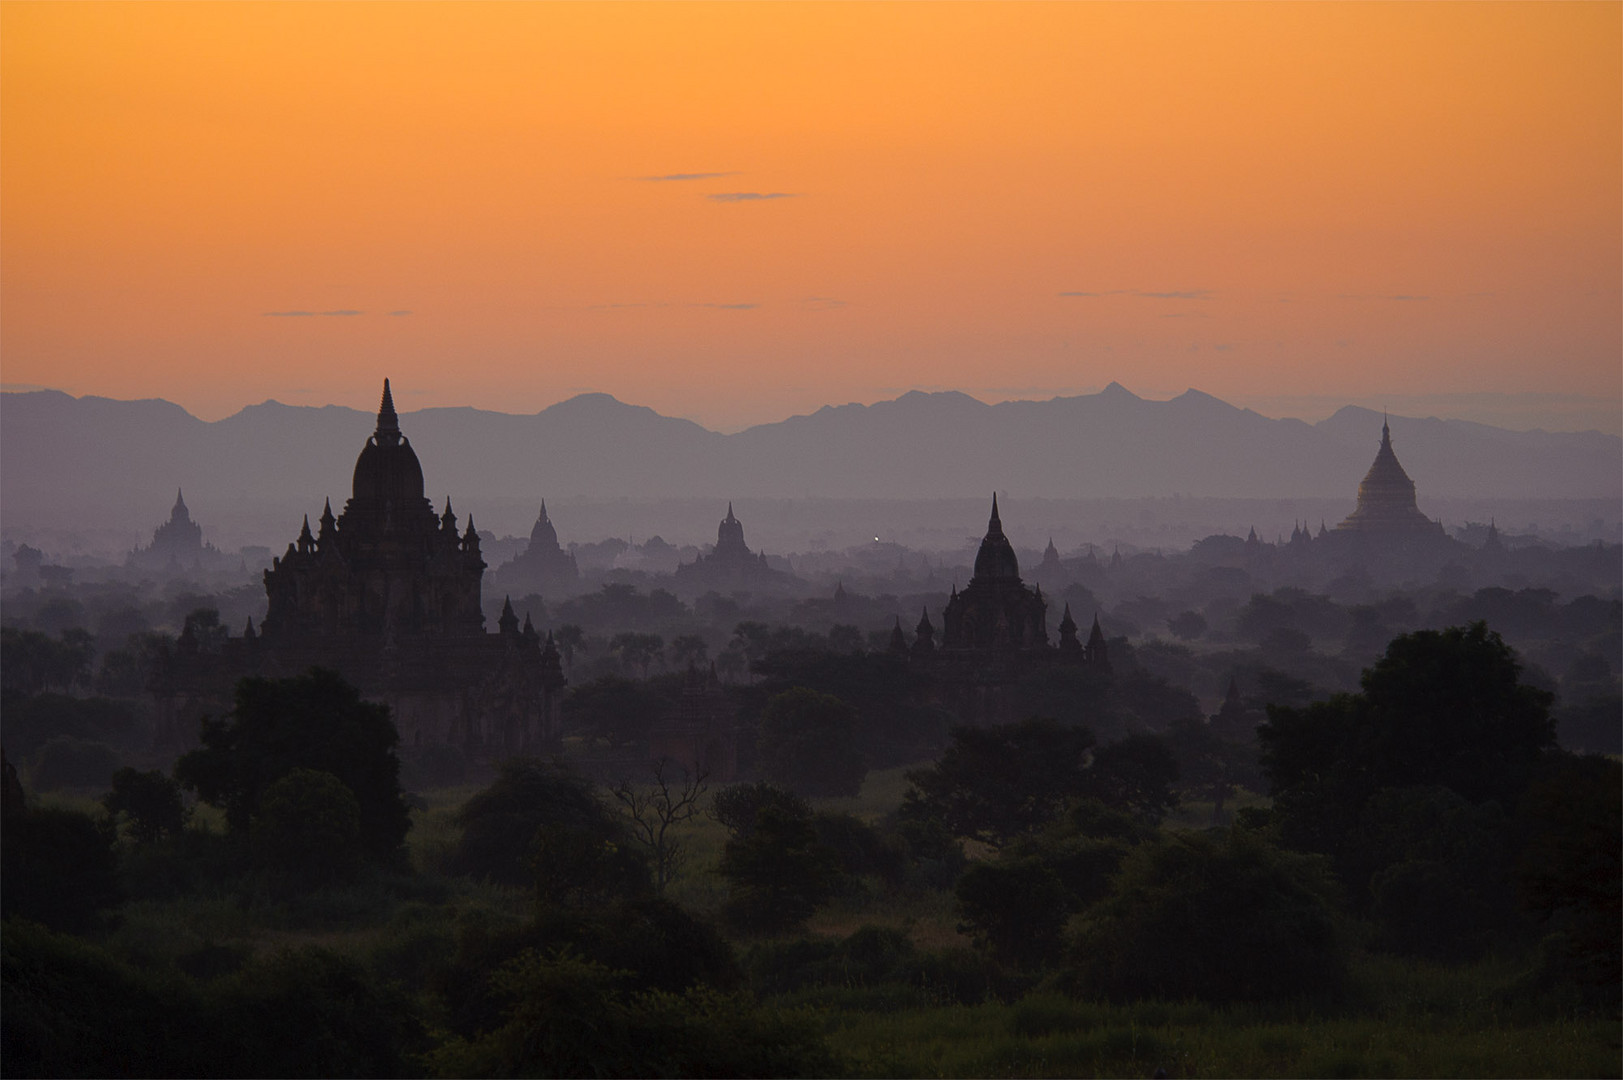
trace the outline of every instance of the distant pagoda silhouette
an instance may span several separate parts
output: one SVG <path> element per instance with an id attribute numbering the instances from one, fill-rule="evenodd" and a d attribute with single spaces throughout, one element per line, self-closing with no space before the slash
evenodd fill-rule
<path id="1" fill-rule="evenodd" d="M 168 520 L 155 528 L 150 546 L 131 550 L 127 561 L 132 566 L 147 569 L 162 569 L 168 567 L 188 569 L 198 568 L 201 562 L 216 559 L 220 553 L 212 545 L 203 544 L 201 525 L 192 520 L 181 491 L 177 488 L 177 497 Z"/>
<path id="2" fill-rule="evenodd" d="M 798 584 L 793 575 L 771 568 L 764 553 L 751 552 L 745 541 L 743 525 L 736 517 L 729 501 L 726 517 L 719 523 L 716 545 L 710 553 L 699 555 L 693 563 L 678 565 L 674 576 L 676 584 L 689 590 L 702 587 L 725 592 L 746 591 L 782 592 Z"/>
<path id="3" fill-rule="evenodd" d="M 1039 591 L 1026 586 L 1020 578 L 1018 559 L 1002 528 L 997 499 L 994 493 L 987 532 L 979 547 L 971 580 L 961 593 L 955 586 L 944 611 L 943 650 L 1042 649 L 1047 647 L 1046 604 Z"/>
<path id="4" fill-rule="evenodd" d="M 526 550 L 492 573 L 492 582 L 516 596 L 537 591 L 550 600 L 578 591 L 580 576 L 575 556 L 560 545 L 556 529 L 551 521 L 543 498 Z"/>
<path id="5" fill-rule="evenodd" d="M 1443 532 L 1440 524 L 1428 518 L 1417 508 L 1415 484 L 1402 467 L 1393 450 L 1389 425 L 1383 420 L 1381 444 L 1373 463 L 1359 486 L 1357 505 L 1353 513 L 1335 527 L 1337 531 L 1379 536 L 1439 535 Z"/>

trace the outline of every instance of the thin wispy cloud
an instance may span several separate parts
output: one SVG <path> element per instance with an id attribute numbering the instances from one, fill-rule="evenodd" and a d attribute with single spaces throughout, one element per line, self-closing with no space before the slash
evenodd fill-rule
<path id="1" fill-rule="evenodd" d="M 735 171 L 724 171 L 722 172 L 698 172 L 643 176 L 634 179 L 645 182 L 676 182 L 699 181 L 741 175 Z"/>
<path id="2" fill-rule="evenodd" d="M 319 311 L 298 310 L 274 311 L 261 313 L 267 317 L 351 317 L 364 315 L 364 311 L 347 309 Z"/>
<path id="3" fill-rule="evenodd" d="M 1170 300 L 1206 300 L 1212 298 L 1214 291 L 1206 289 L 1165 291 L 1152 291 L 1133 289 L 1119 289 L 1102 291 L 1063 291 L 1056 294 L 1061 297 L 1090 298 L 1112 296 L 1128 296 L 1151 299 Z"/>
<path id="4" fill-rule="evenodd" d="M 402 310 L 398 310 L 390 311 L 386 313 L 389 316 L 394 317 L 409 316 L 415 313 L 407 308 Z"/>
<path id="5" fill-rule="evenodd" d="M 777 192 L 724 192 L 707 194 L 706 198 L 714 201 L 725 202 L 744 202 L 773 200 L 800 197 L 799 193 Z"/>
<path id="6" fill-rule="evenodd" d="M 750 302 L 728 303 L 712 303 L 694 303 L 687 306 L 694 307 L 727 310 L 751 310 L 759 307 L 760 303 Z"/>
<path id="7" fill-rule="evenodd" d="M 848 301 L 831 297 L 807 297 L 800 302 L 805 306 L 823 309 L 830 309 L 848 306 Z"/>

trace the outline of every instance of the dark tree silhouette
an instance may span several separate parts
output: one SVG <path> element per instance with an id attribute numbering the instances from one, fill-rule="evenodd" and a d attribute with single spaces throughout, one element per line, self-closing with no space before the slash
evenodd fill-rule
<path id="1" fill-rule="evenodd" d="M 231 832 L 246 836 L 267 788 L 295 769 L 311 769 L 331 774 L 353 793 L 359 805 L 361 850 L 376 860 L 398 861 L 410 819 L 398 782 L 397 733 L 386 706 L 363 701 L 358 691 L 334 672 L 315 668 L 307 675 L 286 679 L 246 678 L 237 683 L 234 711 L 224 720 L 204 719 L 200 747 L 182 757 L 175 767 L 176 780 L 197 791 L 201 799 L 224 809 Z"/>
<path id="2" fill-rule="evenodd" d="M 727 919 L 740 927 L 759 932 L 781 932 L 801 925 L 823 901 L 831 897 L 839 870 L 835 852 L 820 841 L 810 818 L 790 813 L 778 804 L 761 807 L 749 832 L 727 841 L 718 872 L 729 881 L 729 899 L 725 908 Z"/>
<path id="3" fill-rule="evenodd" d="M 756 745 L 768 778 L 785 787 L 808 796 L 856 796 L 868 768 L 857 742 L 856 711 L 838 698 L 799 686 L 773 697 L 762 714 Z"/>
<path id="4" fill-rule="evenodd" d="M 1064 726 L 1051 719 L 1034 718 L 1015 724 L 981 728 L 954 728 L 951 743 L 935 766 L 907 774 L 912 786 L 906 796 L 905 813 L 939 819 L 952 835 L 998 846 L 1036 831 L 1058 818 L 1068 801 L 1086 793 L 1086 762 L 1095 737 L 1085 728 Z"/>
<path id="5" fill-rule="evenodd" d="M 176 781 L 159 771 L 142 772 L 126 766 L 113 774 L 110 792 L 102 800 L 103 805 L 115 818 L 122 814 L 128 822 L 130 836 L 137 844 L 152 844 L 166 834 L 178 833 L 185 825 L 190 812 L 183 802 L 180 786 Z"/>
<path id="6" fill-rule="evenodd" d="M 1495 800 L 1513 806 L 1545 751 L 1554 745 L 1550 694 L 1520 682 L 1520 663 L 1498 635 L 1479 622 L 1468 627 L 1416 632 L 1393 639 L 1383 657 L 1362 675 L 1362 692 L 1299 708 L 1271 706 L 1259 733 L 1263 764 L 1276 800 L 1295 839 L 1317 850 L 1334 850 L 1371 794 L 1381 787 L 1443 785 L 1473 803 Z"/>

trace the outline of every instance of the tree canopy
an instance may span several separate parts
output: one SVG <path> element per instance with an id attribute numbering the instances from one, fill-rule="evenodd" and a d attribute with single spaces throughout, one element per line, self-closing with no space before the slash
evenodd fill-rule
<path id="1" fill-rule="evenodd" d="M 856 712 L 839 698 L 798 686 L 771 699 L 762 715 L 757 743 L 764 770 L 770 780 L 801 794 L 811 796 L 854 796 L 859 791 L 868 766 L 856 742 Z"/>
<path id="2" fill-rule="evenodd" d="M 398 859 L 411 820 L 398 783 L 397 733 L 386 706 L 362 700 L 358 691 L 335 672 L 313 668 L 307 675 L 285 679 L 244 678 L 237 684 L 234 711 L 222 720 L 203 720 L 200 748 L 183 756 L 176 765 L 174 777 L 205 801 L 224 809 L 231 832 L 247 836 L 268 788 L 297 768 L 329 773 L 352 792 L 359 806 L 360 849 L 375 859 L 390 861 Z"/>
<path id="3" fill-rule="evenodd" d="M 1267 720 L 1258 730 L 1263 764 L 1290 842 L 1311 850 L 1338 851 L 1372 793 L 1386 787 L 1445 786 L 1473 804 L 1492 800 L 1513 807 L 1554 738 L 1550 694 L 1520 682 L 1520 663 L 1501 637 L 1479 622 L 1440 631 L 1419 631 L 1393 639 L 1384 656 L 1362 674 L 1362 692 L 1296 708 L 1270 705 Z"/>

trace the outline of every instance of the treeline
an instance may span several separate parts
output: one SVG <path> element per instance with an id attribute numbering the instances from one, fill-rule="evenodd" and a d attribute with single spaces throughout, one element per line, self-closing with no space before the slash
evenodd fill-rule
<path id="1" fill-rule="evenodd" d="M 1615 1016 L 1621 972 L 1620 763 L 1557 750 L 1548 691 L 1524 682 L 1517 658 L 1495 633 L 1479 625 L 1398 636 L 1351 693 L 1254 712 L 1241 700 L 1216 721 L 1104 739 L 1074 715 L 944 731 L 934 763 L 909 770 L 898 806 L 864 819 L 793 791 L 850 793 L 867 767 L 850 702 L 828 691 L 835 672 L 848 695 L 905 698 L 888 669 L 785 650 L 761 666 L 758 765 L 771 778 L 707 792 L 704 778 L 666 764 L 639 780 L 602 788 L 561 761 L 511 760 L 443 820 L 417 811 L 417 827 L 443 826 L 440 843 L 407 854 L 412 819 L 389 715 L 331 673 L 240 683 L 231 715 L 211 722 L 170 773 L 121 769 L 94 814 L 30 802 L 7 765 L 0 848 L 4 934 L 0 1045 L 11 1075 L 826 1075 L 858 1067 L 835 1050 L 839 1029 L 806 1004 L 863 1011 L 1025 1001 L 1289 1003 L 1307 1017 L 1359 1009 L 1358 958 L 1374 953 L 1454 966 L 1500 956 L 1521 972 L 1489 998 L 1544 1017 Z M 1168 825 L 1181 802 L 1212 794 L 1184 775 L 1197 745 L 1251 769 L 1272 798 L 1213 828 Z M 945 904 L 965 944 L 922 944 L 895 923 L 808 934 L 824 911 L 921 911 Z M 1102 720 L 1124 701 L 1095 686 L 1093 704 Z M 330 939 L 329 946 L 272 946 L 288 937 Z"/>

